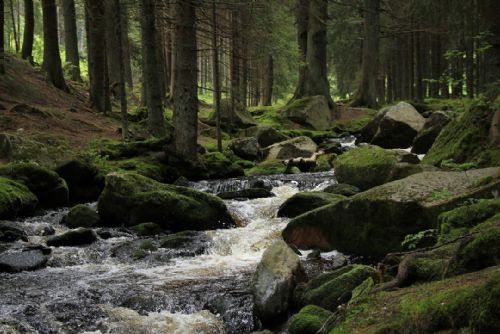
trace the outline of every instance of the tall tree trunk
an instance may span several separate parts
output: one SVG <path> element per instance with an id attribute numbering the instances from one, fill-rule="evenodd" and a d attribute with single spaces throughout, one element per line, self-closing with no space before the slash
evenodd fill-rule
<path id="1" fill-rule="evenodd" d="M 309 96 L 322 95 L 326 98 L 330 108 L 334 110 L 334 104 L 330 94 L 330 86 L 327 78 L 326 49 L 327 43 L 326 28 L 328 0 L 309 0 L 307 35 L 307 41 L 306 62 L 303 75 L 300 79 L 293 99 L 298 99 Z"/>
<path id="2" fill-rule="evenodd" d="M 145 82 L 142 84 L 146 84 L 146 99 L 148 111 L 148 124 L 150 133 L 156 137 L 164 136 L 166 131 L 164 122 L 162 90 L 160 78 L 160 73 L 159 69 L 160 63 L 158 58 L 156 32 L 154 0 L 141 0 L 142 6 L 142 11 L 141 28 L 143 44 L 143 56 L 145 69 Z"/>
<path id="3" fill-rule="evenodd" d="M 64 26 L 65 32 L 64 37 L 64 41 L 66 53 L 66 62 L 71 63 L 71 77 L 73 81 L 82 82 L 80 71 L 80 60 L 78 46 L 78 39 L 76 21 L 75 4 L 74 0 L 62 0 L 62 9 L 64 21 Z"/>
<path id="4" fill-rule="evenodd" d="M 271 106 L 272 104 L 273 89 L 274 77 L 274 68 L 273 57 L 270 53 L 266 58 L 265 74 L 262 81 L 262 106 Z"/>
<path id="5" fill-rule="evenodd" d="M 125 70 L 126 81 L 129 89 L 133 89 L 133 78 L 131 61 L 130 48 L 130 43 L 128 33 L 128 12 L 126 3 L 121 3 L 120 11 L 121 13 L 121 40 L 123 51 L 123 55 Z"/>
<path id="6" fill-rule="evenodd" d="M 294 94 L 294 98 L 304 96 L 304 86 L 302 83 L 307 79 L 305 78 L 307 69 L 306 63 L 307 51 L 308 26 L 309 16 L 309 4 L 310 0 L 297 0 L 296 16 L 297 18 L 297 38 L 299 49 L 300 70 L 299 71 L 299 83 Z"/>
<path id="7" fill-rule="evenodd" d="M 115 20 L 117 10 L 116 6 L 117 4 L 115 0 L 104 0 L 105 5 L 106 39 L 106 50 L 108 73 L 111 96 L 118 98 L 120 95 L 120 70 L 121 58 L 119 54 L 119 49 L 121 46 L 121 36 L 117 39 L 116 33 L 117 25 L 121 25 L 121 22 Z"/>
<path id="8" fill-rule="evenodd" d="M 211 37 L 212 49 L 212 60 L 213 88 L 213 97 L 215 109 L 216 117 L 216 129 L 217 147 L 219 152 L 222 152 L 221 120 L 221 93 L 220 86 L 219 63 L 219 47 L 217 44 L 217 18 L 215 0 L 212 4 L 212 32 Z"/>
<path id="9" fill-rule="evenodd" d="M 43 68 L 47 74 L 49 80 L 55 87 L 64 91 L 69 92 L 69 90 L 64 80 L 61 62 L 58 39 L 58 31 L 57 10 L 55 0 L 42 0 L 43 16 L 44 55 L 43 56 Z"/>
<path id="10" fill-rule="evenodd" d="M 4 12 L 4 0 L 0 0 L 0 75 L 6 74 L 5 73 L 5 67 L 4 62 L 5 64 L 4 47 L 4 25 L 5 21 Z"/>
<path id="11" fill-rule="evenodd" d="M 10 0 L 10 8 L 12 24 L 12 28 L 15 44 L 15 49 L 16 53 L 18 53 L 20 48 L 19 44 L 18 35 L 18 31 L 16 27 L 16 23 L 14 9 L 13 0 Z"/>
<path id="12" fill-rule="evenodd" d="M 241 108 L 241 102 L 240 87 L 241 83 L 240 76 L 241 73 L 240 64 L 241 57 L 240 50 L 241 52 L 240 27 L 239 23 L 240 19 L 240 14 L 238 9 L 233 9 L 231 13 L 231 43 L 232 41 L 231 50 L 231 111 L 232 109 L 231 118 L 231 124 L 234 123 L 232 118 L 234 114 L 237 109 Z"/>
<path id="13" fill-rule="evenodd" d="M 364 14 L 364 33 L 363 48 L 362 71 L 362 77 L 359 86 L 351 104 L 351 106 L 363 106 L 374 107 L 378 105 L 376 98 L 377 96 L 377 82 L 379 54 L 379 44 L 378 40 L 379 36 L 379 22 L 380 0 L 364 0 L 364 5 L 365 9 Z"/>
<path id="14" fill-rule="evenodd" d="M 176 152 L 185 158 L 189 160 L 197 159 L 197 122 L 198 108 L 197 85 L 197 61 L 195 20 L 196 18 L 196 0 L 177 0 L 174 5 L 174 12 L 176 21 L 175 30 L 176 60 L 176 65 L 175 69 L 176 75 L 174 94 L 174 106 L 175 146 Z"/>
<path id="15" fill-rule="evenodd" d="M 89 73 L 90 81 L 90 99 L 92 107 L 98 112 L 107 113 L 106 103 L 109 98 L 109 91 L 106 82 L 106 45 L 105 40 L 104 3 L 100 0 L 86 0 L 86 19 L 88 23 L 88 30 L 87 34 L 88 46 Z"/>
<path id="16" fill-rule="evenodd" d="M 121 6 L 119 0 L 113 0 L 114 3 L 113 6 L 115 10 L 114 24 L 115 28 L 115 39 L 118 41 L 117 46 L 118 50 L 117 50 L 119 65 L 119 87 L 120 101 L 122 120 L 122 136 L 124 139 L 128 138 L 128 117 L 127 113 L 128 105 L 127 107 L 126 88 L 126 83 L 125 64 L 126 60 L 124 58 L 122 32 L 122 23 Z"/>
<path id="17" fill-rule="evenodd" d="M 33 65 L 33 59 L 32 55 L 34 38 L 34 29 L 35 25 L 34 12 L 33 0 L 24 0 L 25 20 L 23 41 L 22 50 L 22 58 L 29 61 Z"/>
<path id="18" fill-rule="evenodd" d="M 415 85 L 415 94 L 414 99 L 418 101 L 423 101 L 424 97 L 423 72 L 423 66 L 422 47 L 422 35 L 419 31 L 414 34 L 414 49 L 415 57 L 414 55 L 415 63 L 415 79 L 414 77 Z"/>

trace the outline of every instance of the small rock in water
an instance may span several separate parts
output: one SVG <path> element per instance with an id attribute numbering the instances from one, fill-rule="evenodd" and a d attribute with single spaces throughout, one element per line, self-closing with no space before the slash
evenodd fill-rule
<path id="1" fill-rule="evenodd" d="M 28 241 L 28 237 L 25 231 L 19 227 L 15 224 L 17 223 L 0 221 L 0 241 L 7 242 L 13 242 L 17 240 L 19 240 Z"/>
<path id="2" fill-rule="evenodd" d="M 78 228 L 61 234 L 50 237 L 47 241 L 47 246 L 53 246 L 57 247 L 62 246 L 77 246 L 90 244 L 97 240 L 97 234 L 93 230 L 86 228 Z"/>

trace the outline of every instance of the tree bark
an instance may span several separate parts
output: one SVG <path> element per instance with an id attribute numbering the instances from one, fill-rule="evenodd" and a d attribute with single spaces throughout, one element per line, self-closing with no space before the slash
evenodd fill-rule
<path id="1" fill-rule="evenodd" d="M 220 116 L 221 106 L 220 76 L 219 67 L 219 47 L 217 44 L 217 17 L 215 1 L 212 4 L 212 32 L 211 36 L 212 50 L 212 58 L 213 90 L 213 97 L 216 116 L 216 130 L 217 148 L 219 152 L 222 152 L 221 120 L 221 114 Z"/>
<path id="2" fill-rule="evenodd" d="M 75 4 L 74 0 L 62 0 L 62 9 L 63 13 L 65 34 L 64 35 L 64 41 L 66 52 L 66 61 L 71 64 L 71 77 L 73 81 L 82 82 L 80 71 L 80 60 L 78 46 L 78 41 L 76 21 Z"/>
<path id="3" fill-rule="evenodd" d="M 105 38 L 104 3 L 100 0 L 86 0 L 86 17 L 88 29 L 87 35 L 88 45 L 89 74 L 90 80 L 90 96 L 91 106 L 98 112 L 106 113 L 106 101 L 109 100 L 109 91 L 106 82 L 106 47 Z"/>
<path id="4" fill-rule="evenodd" d="M 14 11 L 13 0 L 10 0 L 10 8 L 12 23 L 12 29 L 14 37 L 15 45 L 15 49 L 16 53 L 18 53 L 20 48 L 19 43 L 18 35 L 18 31 L 16 28 L 16 23 Z"/>
<path id="5" fill-rule="evenodd" d="M 262 106 L 271 106 L 272 104 L 273 89 L 274 77 L 274 66 L 273 57 L 270 53 L 266 59 L 265 73 L 262 87 L 263 85 Z"/>
<path id="6" fill-rule="evenodd" d="M 34 33 L 35 22 L 34 17 L 34 11 L 33 0 L 24 0 L 25 19 L 23 40 L 22 51 L 22 58 L 29 61 L 33 66 L 33 60 L 32 53 L 33 49 Z"/>
<path id="7" fill-rule="evenodd" d="M 0 0 L 0 75 L 6 74 L 5 73 L 5 67 L 4 62 L 5 64 L 4 47 L 4 25 L 5 21 L 4 12 L 4 1 Z"/>
<path id="8" fill-rule="evenodd" d="M 163 112 L 163 102 L 159 68 L 160 64 L 158 60 L 155 18 L 155 11 L 154 0 L 141 0 L 142 6 L 142 12 L 141 27 L 143 46 L 143 56 L 145 69 L 143 69 L 145 75 L 146 93 L 146 103 L 148 110 L 148 124 L 150 133 L 157 138 L 165 135 L 165 128 Z"/>
<path id="9" fill-rule="evenodd" d="M 306 62 L 303 74 L 300 76 L 296 91 L 294 95 L 293 99 L 298 99 L 309 96 L 322 95 L 327 99 L 330 108 L 334 110 L 334 104 L 330 94 L 330 88 L 327 77 L 326 50 L 327 43 L 326 28 L 328 0 L 309 0 L 308 13 Z M 302 28 L 303 24 L 300 20 L 304 18 L 299 17 L 299 28 Z M 303 48 L 301 41 L 299 38 L 299 47 Z"/>
<path id="10" fill-rule="evenodd" d="M 114 19 L 115 27 L 115 39 L 118 41 L 117 46 L 118 50 L 117 50 L 119 65 L 119 87 L 120 101 L 122 121 L 122 138 L 127 139 L 129 135 L 128 132 L 128 122 L 126 90 L 126 79 L 125 62 L 123 49 L 122 28 L 122 23 L 121 6 L 119 0 L 113 0 L 114 3 L 113 6 L 115 10 L 115 15 Z"/>
<path id="11" fill-rule="evenodd" d="M 47 74 L 49 81 L 57 88 L 69 93 L 69 90 L 64 79 L 63 74 L 59 49 L 58 36 L 57 10 L 55 0 L 42 0 L 43 16 L 44 55 L 43 56 L 43 68 Z"/>
<path id="12" fill-rule="evenodd" d="M 380 0 L 364 0 L 364 7 L 365 7 L 363 51 L 362 66 L 362 77 L 359 86 L 351 104 L 351 106 L 362 106 L 375 107 L 378 105 L 376 97 L 377 97 L 377 81 L 379 56 L 379 22 Z"/>
<path id="13" fill-rule="evenodd" d="M 130 43 L 128 33 L 128 14 L 126 4 L 122 3 L 120 8 L 121 16 L 121 35 L 123 51 L 123 56 L 124 60 L 126 81 L 129 89 L 133 89 L 133 78 L 131 61 L 130 48 Z"/>
<path id="14" fill-rule="evenodd" d="M 174 106 L 175 146 L 176 152 L 188 160 L 197 160 L 197 121 L 198 108 L 197 85 L 197 63 L 195 19 L 196 19 L 196 0 L 177 0 L 174 5 L 174 12 L 176 21 L 175 28 L 176 62 L 175 73 Z"/>
<path id="15" fill-rule="evenodd" d="M 106 52 L 110 91 L 112 96 L 118 98 L 120 95 L 120 66 L 122 60 L 119 54 L 119 49 L 121 46 L 121 35 L 118 39 L 116 34 L 117 26 L 122 24 L 121 22 L 116 20 L 116 13 L 118 10 L 116 0 L 104 0 L 105 5 L 106 29 Z"/>

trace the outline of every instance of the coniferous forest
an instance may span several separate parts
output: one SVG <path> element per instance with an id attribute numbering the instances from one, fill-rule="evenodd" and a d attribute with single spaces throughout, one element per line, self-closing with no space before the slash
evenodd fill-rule
<path id="1" fill-rule="evenodd" d="M 0 0 L 0 333 L 194 334 L 486 333 L 500 333 L 500 0 Z"/>

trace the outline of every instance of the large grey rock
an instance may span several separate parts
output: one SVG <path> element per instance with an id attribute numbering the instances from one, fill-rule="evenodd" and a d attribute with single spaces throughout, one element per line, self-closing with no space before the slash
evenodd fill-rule
<path id="1" fill-rule="evenodd" d="M 5 272 L 14 273 L 24 271 L 31 271 L 39 269 L 44 267 L 48 261 L 48 257 L 47 252 L 41 249 L 25 249 L 23 250 L 7 251 L 0 254 L 0 272 Z"/>
<path id="2" fill-rule="evenodd" d="M 277 130 L 271 127 L 267 126 L 262 126 L 257 129 L 255 136 L 258 142 L 261 147 L 266 147 L 286 140 L 290 138 L 281 133 Z"/>
<path id="3" fill-rule="evenodd" d="M 387 253 L 401 250 L 401 243 L 406 235 L 437 227 L 437 215 L 454 208 L 469 197 L 494 197 L 500 192 L 499 168 L 487 168 L 463 172 L 425 172 L 412 175 L 406 178 L 388 183 L 358 194 L 340 202 L 313 210 L 295 218 L 290 222 L 283 232 L 284 239 L 300 248 L 318 248 L 324 250 L 337 250 L 346 254 L 355 254 L 379 259 Z"/>
<path id="4" fill-rule="evenodd" d="M 28 241 L 28 237 L 26 232 L 15 223 L 13 222 L 0 221 L 0 241 L 3 242 L 13 242 L 17 240 L 19 240 Z"/>
<path id="5" fill-rule="evenodd" d="M 99 216 L 96 211 L 83 204 L 79 204 L 70 209 L 70 211 L 64 216 L 61 223 L 71 228 L 85 227 L 89 228 L 90 227 L 94 227 L 98 225 L 100 220 Z"/>
<path id="6" fill-rule="evenodd" d="M 78 246 L 91 244 L 97 240 L 97 234 L 93 230 L 86 228 L 78 228 L 47 238 L 47 245 L 50 246 L 60 247 L 61 246 Z"/>
<path id="7" fill-rule="evenodd" d="M 436 111 L 427 119 L 423 128 L 414 139 L 412 148 L 412 152 L 418 154 L 426 154 L 442 130 L 452 119 L 449 112 L 441 111 Z"/>
<path id="8" fill-rule="evenodd" d="M 298 158 L 308 158 L 312 157 L 317 150 L 317 145 L 310 137 L 301 136 L 278 143 L 265 148 L 264 153 L 266 160 L 286 160 Z"/>
<path id="9" fill-rule="evenodd" d="M 304 213 L 323 206 L 337 202 L 345 198 L 344 196 L 325 192 L 321 192 L 304 192 L 298 193 L 294 195 L 285 201 L 280 207 L 278 211 L 278 217 L 295 217 Z"/>
<path id="10" fill-rule="evenodd" d="M 230 149 L 238 156 L 244 159 L 251 160 L 257 160 L 260 156 L 260 146 L 256 138 L 252 137 L 247 137 L 245 138 L 237 138 L 232 141 L 230 145 Z"/>
<path id="11" fill-rule="evenodd" d="M 321 95 L 308 97 L 294 101 L 283 110 L 283 116 L 289 120 L 302 126 L 316 130 L 327 130 L 331 125 L 331 121 L 332 121 L 330 108 L 329 108 L 327 99 Z"/>
<path id="12" fill-rule="evenodd" d="M 221 199 L 213 195 L 200 192 L 189 188 L 164 184 L 134 173 L 113 173 L 106 176 L 106 186 L 98 201 L 98 211 L 103 225 L 122 225 L 131 226 L 147 222 L 156 223 L 166 230 L 176 231 L 191 230 L 203 230 L 232 227 L 234 222 Z"/>
<path id="13" fill-rule="evenodd" d="M 298 282 L 302 279 L 303 271 L 299 257 L 284 241 L 280 240 L 269 247 L 264 253 L 260 263 L 257 267 L 252 286 L 252 290 L 254 301 L 254 314 L 265 324 L 271 324 L 278 323 L 287 314 L 290 304 L 293 290 Z"/>

